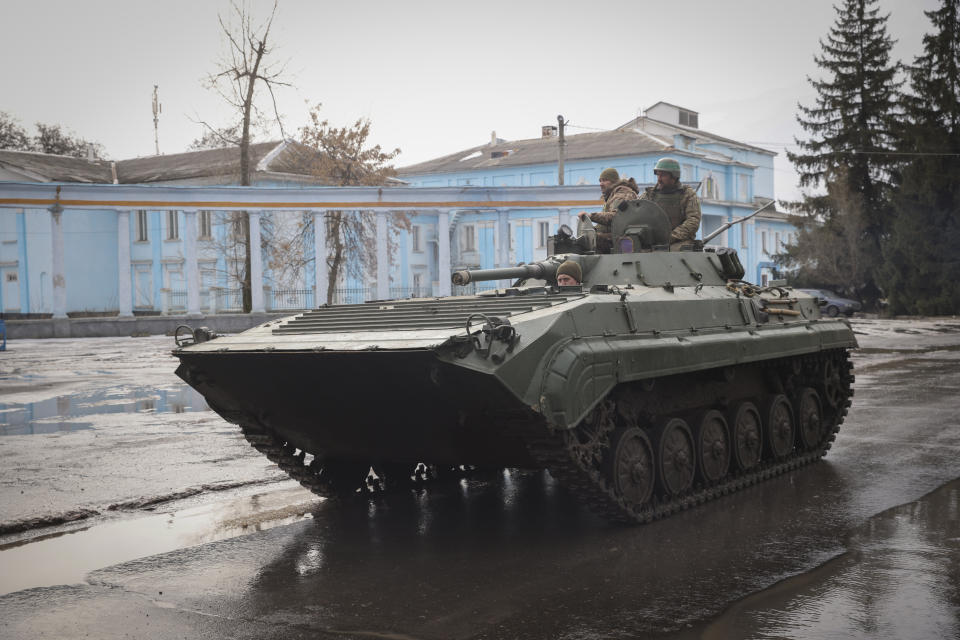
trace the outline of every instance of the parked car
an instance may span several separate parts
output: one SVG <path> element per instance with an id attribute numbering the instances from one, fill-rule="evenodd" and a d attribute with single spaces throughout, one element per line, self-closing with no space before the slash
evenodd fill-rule
<path id="1" fill-rule="evenodd" d="M 800 289 L 798 290 L 818 298 L 821 312 L 831 317 L 835 317 L 842 313 L 848 316 L 861 309 L 861 303 L 855 300 L 844 298 L 828 290 L 818 289 Z"/>

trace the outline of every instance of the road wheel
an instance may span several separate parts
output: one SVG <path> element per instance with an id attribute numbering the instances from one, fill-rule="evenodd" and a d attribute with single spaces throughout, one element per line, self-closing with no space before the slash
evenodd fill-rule
<path id="1" fill-rule="evenodd" d="M 823 436 L 823 422 L 820 398 L 814 389 L 807 387 L 800 390 L 795 401 L 796 413 L 796 420 L 798 435 L 798 443 L 801 449 L 809 452 L 818 446 Z"/>
<path id="2" fill-rule="evenodd" d="M 762 451 L 762 432 L 760 415 L 756 405 L 748 401 L 739 404 L 731 415 L 730 420 L 733 459 L 738 469 L 745 471 L 751 469 L 759 463 Z"/>
<path id="3" fill-rule="evenodd" d="M 839 316 L 839 310 L 837 306 L 833 305 L 829 305 L 826 309 L 826 313 L 829 317 L 833 318 Z"/>
<path id="4" fill-rule="evenodd" d="M 787 456 L 792 451 L 794 444 L 794 429 L 793 410 L 786 396 L 782 394 L 776 394 L 766 404 L 764 413 L 766 429 L 766 440 L 770 453 L 774 458 L 781 459 Z"/>
<path id="5" fill-rule="evenodd" d="M 730 442 L 728 425 L 720 411 L 712 410 L 706 412 L 699 420 L 696 434 L 697 458 L 699 462 L 700 476 L 708 484 L 716 483 L 727 474 L 730 462 Z"/>
<path id="6" fill-rule="evenodd" d="M 642 430 L 636 427 L 626 427 L 615 430 L 611 435 L 609 452 L 605 458 L 605 476 L 611 484 L 615 493 L 631 506 L 635 508 L 643 505 L 649 501 L 653 493 L 656 475 L 653 451 L 649 438 Z"/>
<path id="7" fill-rule="evenodd" d="M 822 383 L 824 399 L 828 406 L 832 407 L 836 407 L 844 390 L 840 367 L 834 358 L 827 358 L 824 362 L 823 366 Z"/>
<path id="8" fill-rule="evenodd" d="M 693 482 L 696 468 L 696 458 L 694 442 L 690 429 L 686 422 L 679 418 L 673 418 L 666 421 L 659 430 L 657 457 L 659 476 L 664 493 L 669 496 L 678 495 L 690 488 Z"/>

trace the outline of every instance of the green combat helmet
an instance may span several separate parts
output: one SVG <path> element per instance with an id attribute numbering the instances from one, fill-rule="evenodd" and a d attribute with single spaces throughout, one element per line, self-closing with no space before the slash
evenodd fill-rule
<path id="1" fill-rule="evenodd" d="M 654 172 L 659 171 L 663 171 L 671 173 L 675 179 L 679 179 L 681 175 L 681 170 L 679 162 L 676 159 L 668 157 L 659 159 L 654 168 Z"/>

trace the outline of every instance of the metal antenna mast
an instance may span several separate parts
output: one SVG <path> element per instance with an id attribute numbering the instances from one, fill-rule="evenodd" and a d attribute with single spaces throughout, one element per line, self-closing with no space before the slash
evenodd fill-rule
<path id="1" fill-rule="evenodd" d="M 158 123 L 159 115 L 162 111 L 162 106 L 159 102 L 158 95 L 158 85 L 154 85 L 152 104 L 153 118 L 155 133 L 155 149 L 156 155 L 160 156 L 158 137 Z"/>
<path id="2" fill-rule="evenodd" d="M 570 123 L 566 122 L 561 114 L 557 116 L 558 124 L 558 131 L 559 135 L 558 144 L 558 185 L 564 185 L 564 177 L 565 143 L 565 126 Z"/>

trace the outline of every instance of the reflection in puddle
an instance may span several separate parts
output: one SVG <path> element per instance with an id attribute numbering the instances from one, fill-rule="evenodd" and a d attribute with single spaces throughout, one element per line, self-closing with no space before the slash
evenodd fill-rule
<path id="1" fill-rule="evenodd" d="M 851 542 L 851 551 L 807 574 L 799 575 L 753 595 L 734 605 L 697 635 L 706 640 L 735 637 L 761 639 L 791 637 L 886 639 L 960 637 L 960 485 L 960 480 L 955 480 L 918 501 L 896 507 L 874 517 L 856 532 Z"/>
<path id="2" fill-rule="evenodd" d="M 123 413 L 179 413 L 205 411 L 209 410 L 202 396 L 185 383 L 168 389 L 144 388 L 100 390 L 92 393 L 82 393 L 60 396 L 28 404 L 0 403 L 0 435 L 24 435 L 74 431 L 91 428 L 93 422 L 77 419 L 87 416 Z"/>
<path id="3" fill-rule="evenodd" d="M 107 523 L 67 533 L 60 533 L 25 542 L 21 541 L 0 546 L 0 595 L 37 587 L 82 583 L 86 575 L 95 570 L 141 558 L 269 529 L 312 517 L 312 511 L 322 499 L 305 494 L 299 487 L 295 487 L 148 517 Z"/>

